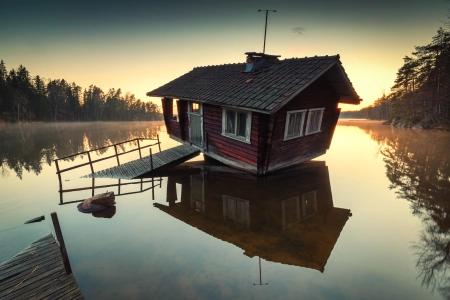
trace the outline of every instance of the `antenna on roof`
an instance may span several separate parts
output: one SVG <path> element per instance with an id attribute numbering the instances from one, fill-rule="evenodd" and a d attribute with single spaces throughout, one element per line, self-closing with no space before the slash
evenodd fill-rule
<path id="1" fill-rule="evenodd" d="M 265 47 L 266 39 L 267 25 L 268 13 L 269 11 L 276 12 L 276 10 L 260 10 L 259 8 L 258 12 L 264 11 L 266 12 L 265 27 L 264 39 L 263 54 L 265 53 Z"/>

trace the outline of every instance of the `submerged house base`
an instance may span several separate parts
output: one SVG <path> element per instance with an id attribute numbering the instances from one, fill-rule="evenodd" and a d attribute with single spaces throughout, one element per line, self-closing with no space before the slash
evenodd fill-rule
<path id="1" fill-rule="evenodd" d="M 203 67 L 195 68 L 190 72 L 147 94 L 161 97 L 165 123 L 170 137 L 181 143 L 194 146 L 206 155 L 230 166 L 256 174 L 262 175 L 310 160 L 326 153 L 330 146 L 335 127 L 340 114 L 339 103 L 359 104 L 361 100 L 353 88 L 340 62 L 339 56 L 330 56 L 279 60 L 278 56 L 249 52 L 247 56 L 247 63 Z"/>

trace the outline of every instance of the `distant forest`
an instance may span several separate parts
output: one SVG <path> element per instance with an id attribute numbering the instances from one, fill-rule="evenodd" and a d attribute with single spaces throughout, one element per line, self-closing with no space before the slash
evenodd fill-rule
<path id="1" fill-rule="evenodd" d="M 406 127 L 421 123 L 425 124 L 429 127 L 435 127 L 440 126 L 444 128 L 450 129 L 450 33 L 448 29 L 439 28 L 436 35 L 432 37 L 431 41 L 428 45 L 422 46 L 415 46 L 415 50 L 411 56 L 405 56 L 403 66 L 397 71 L 397 76 L 389 94 L 385 94 L 374 102 L 375 104 L 357 111 L 341 112 L 341 118 L 362 118 L 392 121 L 394 119 L 400 119 Z M 446 25 L 450 25 L 449 21 Z"/>
<path id="2" fill-rule="evenodd" d="M 12 122 L 23 121 L 92 121 L 107 120 L 111 121 L 156 120 L 161 120 L 162 116 L 158 106 L 151 101 L 145 102 L 135 98 L 135 94 L 127 93 L 123 94 L 121 90 L 112 88 L 106 93 L 100 88 L 91 84 L 87 89 L 83 89 L 74 82 L 69 82 L 63 79 L 45 80 L 38 75 L 32 77 L 27 69 L 21 65 L 16 69 L 12 69 L 8 72 L 2 59 L 0 65 L 0 121 Z"/>

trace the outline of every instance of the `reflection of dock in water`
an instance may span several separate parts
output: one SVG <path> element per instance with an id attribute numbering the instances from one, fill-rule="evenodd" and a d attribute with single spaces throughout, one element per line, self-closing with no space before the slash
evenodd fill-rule
<path id="1" fill-rule="evenodd" d="M 258 256 L 269 261 L 315 269 L 323 272 L 328 259 L 341 232 L 351 214 L 350 210 L 334 207 L 329 179 L 328 167 L 322 162 L 309 162 L 298 167 L 264 177 L 259 177 L 224 166 L 204 166 L 194 163 L 183 165 L 202 170 L 199 174 L 174 176 L 168 176 L 167 199 L 168 205 L 154 204 L 158 208 L 172 216 L 212 236 L 235 245 L 244 250 L 244 254 L 250 257 Z M 176 193 L 176 183 L 182 184 L 182 194 L 179 202 Z"/>
<path id="2" fill-rule="evenodd" d="M 91 190 L 90 194 L 92 198 L 96 193 L 96 190 L 107 188 L 117 188 L 117 191 L 115 192 L 115 196 L 121 196 L 135 194 L 144 192 L 152 189 L 152 201 L 155 197 L 154 192 L 155 187 L 161 187 L 162 182 L 163 178 L 155 178 L 151 177 L 153 178 L 147 179 L 142 178 L 128 182 L 124 182 L 123 183 L 121 179 L 117 179 L 117 183 L 112 184 L 108 184 L 96 185 L 95 178 L 91 178 L 91 185 L 89 186 L 75 188 L 59 191 L 60 195 L 60 205 L 68 204 L 73 203 L 78 203 L 84 201 L 85 199 L 76 200 L 68 201 L 64 201 L 64 195 L 71 192 L 75 192 L 87 190 Z M 137 190 L 129 192 L 124 192 L 122 191 L 125 186 L 132 186 L 135 185 L 139 185 L 139 188 Z M 145 187 L 145 184 L 149 183 L 149 186 Z"/>

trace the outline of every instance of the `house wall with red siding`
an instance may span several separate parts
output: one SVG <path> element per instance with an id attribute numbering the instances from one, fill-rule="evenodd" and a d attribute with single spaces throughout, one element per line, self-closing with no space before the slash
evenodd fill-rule
<path id="1" fill-rule="evenodd" d="M 326 79 L 322 78 L 317 80 L 310 86 L 289 102 L 285 106 L 272 116 L 268 126 L 269 136 L 272 140 L 268 140 L 268 147 L 266 158 L 266 163 L 270 164 L 267 169 L 269 172 L 283 167 L 303 161 L 307 161 L 313 158 L 325 153 L 329 146 L 331 137 L 335 128 L 339 114 L 338 103 L 338 97 L 332 87 L 327 83 Z M 321 131 L 313 134 L 307 135 L 284 141 L 284 135 L 286 123 L 287 112 L 295 110 L 308 109 L 314 108 L 325 108 L 323 115 L 321 127 Z M 308 113 L 306 113 L 303 126 L 303 133 L 305 132 Z"/>
<path id="2" fill-rule="evenodd" d="M 203 124 L 204 132 L 206 137 L 205 144 L 206 147 L 205 154 L 210 155 L 214 158 L 213 154 L 220 156 L 228 160 L 241 164 L 244 169 L 249 168 L 256 170 L 258 162 L 258 153 L 259 113 L 252 112 L 252 118 L 250 144 L 224 136 L 222 134 L 222 108 L 219 106 L 204 104 L 203 107 Z"/>
<path id="3" fill-rule="evenodd" d="M 168 134 L 181 140 L 185 140 L 189 141 L 189 134 L 185 132 L 188 128 L 187 105 L 187 101 L 177 101 L 177 112 L 173 112 L 173 99 L 169 98 L 163 98 L 162 101 L 164 119 L 167 131 Z M 178 114 L 178 121 L 174 118 L 174 114 Z"/>

